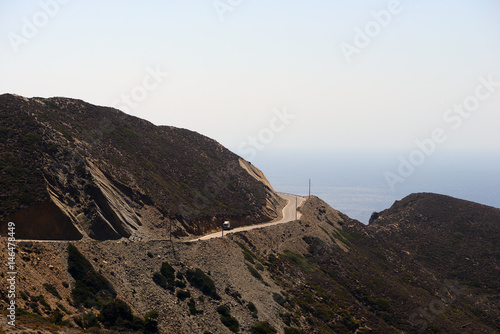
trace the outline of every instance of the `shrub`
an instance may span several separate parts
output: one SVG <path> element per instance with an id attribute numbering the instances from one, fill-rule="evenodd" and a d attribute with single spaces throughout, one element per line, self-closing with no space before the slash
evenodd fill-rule
<path id="1" fill-rule="evenodd" d="M 158 312 L 154 310 L 150 311 L 145 314 L 145 320 L 152 319 L 157 319 L 159 316 Z"/>
<path id="2" fill-rule="evenodd" d="M 153 280 L 156 284 L 165 289 L 167 289 L 167 281 L 165 277 L 161 274 L 157 272 L 153 274 Z"/>
<path id="3" fill-rule="evenodd" d="M 251 327 L 250 332 L 254 334 L 273 334 L 277 333 L 277 330 L 266 321 L 262 321 L 255 324 Z"/>
<path id="4" fill-rule="evenodd" d="M 115 297 L 116 293 L 114 289 L 107 279 L 99 273 L 95 271 L 92 265 L 79 251 L 74 245 L 68 243 L 68 271 L 75 280 L 75 286 L 71 293 L 74 300 L 77 305 L 82 305 L 86 307 L 90 307 L 94 305 L 100 297 L 97 296 L 110 296 Z"/>
<path id="5" fill-rule="evenodd" d="M 138 317 L 134 316 L 129 306 L 123 301 L 119 299 L 112 299 L 108 298 L 107 300 L 103 301 L 101 310 L 98 318 L 101 323 L 107 328 L 119 330 L 124 330 L 143 331 L 145 327 L 145 322 Z"/>
<path id="6" fill-rule="evenodd" d="M 59 303 L 56 303 L 56 306 L 65 313 L 69 315 L 70 313 L 71 315 L 71 312 L 67 310 L 67 308 L 63 305 Z"/>
<path id="7" fill-rule="evenodd" d="M 159 316 L 158 312 L 154 310 L 151 311 L 145 314 L 144 319 L 145 324 L 144 325 L 144 329 L 143 333 L 149 334 L 158 333 L 158 325 L 157 320 L 156 320 Z"/>
<path id="8" fill-rule="evenodd" d="M 278 259 L 275 255 L 271 253 L 270 255 L 269 253 L 268 260 L 269 262 L 274 263 L 277 261 L 278 261 Z"/>
<path id="9" fill-rule="evenodd" d="M 126 303 L 121 300 L 117 299 L 118 300 L 113 300 L 109 299 L 104 302 L 99 316 L 99 320 L 104 326 L 108 328 L 112 326 L 116 323 L 119 318 L 125 321 L 129 321 L 129 322 L 133 320 L 133 316 L 130 308 Z"/>
<path id="10" fill-rule="evenodd" d="M 342 310 L 340 313 L 341 317 L 341 321 L 344 326 L 350 330 L 354 332 L 356 330 L 360 327 L 359 323 L 355 320 L 347 310 Z"/>
<path id="11" fill-rule="evenodd" d="M 19 292 L 23 300 L 27 300 L 29 299 L 29 295 L 23 291 L 21 291 Z"/>
<path id="12" fill-rule="evenodd" d="M 63 320 L 64 315 L 59 309 L 55 309 L 52 313 L 50 318 L 50 322 L 55 323 L 53 324 L 60 325 L 62 322 L 62 318 Z"/>
<path id="13" fill-rule="evenodd" d="M 298 265 L 303 269 L 310 271 L 312 268 L 312 266 L 310 262 L 307 258 L 305 258 L 301 255 L 288 250 L 284 250 L 283 256 L 289 259 Z"/>
<path id="14" fill-rule="evenodd" d="M 186 277 L 190 284 L 199 289 L 202 293 L 215 299 L 220 300 L 221 298 L 217 293 L 216 289 L 215 284 L 211 278 L 207 275 L 200 269 L 196 268 L 195 270 L 191 270 L 191 269 L 186 272 Z"/>
<path id="15" fill-rule="evenodd" d="M 285 325 L 290 326 L 292 317 L 293 316 L 289 313 L 279 313 L 280 318 L 281 318 Z"/>
<path id="16" fill-rule="evenodd" d="M 192 298 L 188 301 L 188 305 L 190 313 L 190 314 L 195 315 L 201 312 L 196 309 L 196 303 L 194 299 Z"/>
<path id="17" fill-rule="evenodd" d="M 89 311 L 84 314 L 83 317 L 78 316 L 73 318 L 75 324 L 83 329 L 95 328 L 99 328 L 101 327 L 94 313 Z"/>
<path id="18" fill-rule="evenodd" d="M 226 305 L 221 305 L 217 307 L 216 311 L 221 315 L 230 316 L 230 310 L 228 306 Z"/>
<path id="19" fill-rule="evenodd" d="M 239 322 L 235 318 L 230 315 L 230 310 L 228 306 L 226 305 L 222 305 L 216 308 L 217 311 L 220 315 L 220 319 L 223 324 L 230 330 L 236 334 L 239 330 Z"/>
<path id="20" fill-rule="evenodd" d="M 244 256 L 245 260 L 253 264 L 256 262 L 253 260 L 258 258 L 243 244 L 237 241 L 234 242 L 237 244 L 241 249 L 242 247 L 242 252 Z"/>
<path id="21" fill-rule="evenodd" d="M 284 297 L 279 293 L 277 293 L 273 292 L 272 296 L 275 302 L 282 306 L 284 305 L 286 301 L 285 297 Z"/>
<path id="22" fill-rule="evenodd" d="M 46 301 L 43 295 L 39 295 L 36 299 L 46 310 L 50 311 L 52 310 L 50 306 Z"/>
<path id="23" fill-rule="evenodd" d="M 376 301 L 377 305 L 381 310 L 388 311 L 390 308 L 390 302 L 383 298 L 377 298 Z"/>
<path id="24" fill-rule="evenodd" d="M 76 317 L 73 318 L 73 319 L 76 325 L 82 328 L 84 328 L 83 321 L 82 323 L 82 318 L 78 316 Z"/>
<path id="25" fill-rule="evenodd" d="M 42 141 L 41 137 L 36 134 L 30 132 L 25 134 L 22 139 L 23 143 L 27 145 L 28 146 L 32 146 L 39 145 Z"/>
<path id="26" fill-rule="evenodd" d="M 251 302 L 250 301 L 247 305 L 248 309 L 253 313 L 258 313 L 258 311 L 255 305 Z"/>
<path id="27" fill-rule="evenodd" d="M 115 128 L 112 132 L 108 133 L 109 137 L 110 137 L 118 143 L 125 144 L 129 144 L 136 141 L 139 136 L 131 129 L 127 127 L 118 127 L 120 128 Z"/>
<path id="28" fill-rule="evenodd" d="M 179 288 L 184 288 L 186 287 L 186 283 L 183 281 L 177 280 L 174 282 L 174 286 L 178 287 Z"/>
<path id="29" fill-rule="evenodd" d="M 286 327 L 284 330 L 284 334 L 302 334 L 303 332 L 295 328 L 291 327 Z"/>
<path id="30" fill-rule="evenodd" d="M 230 316 L 224 316 L 222 314 L 220 318 L 222 323 L 231 331 L 235 333 L 237 333 L 239 330 L 239 322 L 234 317 Z"/>
<path id="31" fill-rule="evenodd" d="M 96 327 L 94 328 L 98 328 L 102 327 L 100 326 L 96 316 L 93 312 L 89 312 L 85 313 L 81 321 L 82 325 L 80 326 L 83 328 L 89 328 Z"/>
<path id="32" fill-rule="evenodd" d="M 247 267 L 252 276 L 253 276 L 259 280 L 261 280 L 262 281 L 263 279 L 259 272 L 251 265 L 250 264 L 246 264 Z"/>
<path id="33" fill-rule="evenodd" d="M 61 300 L 62 298 L 55 287 L 51 284 L 47 283 L 44 283 L 43 286 L 46 290 L 47 291 L 56 297 Z"/>
<path id="34" fill-rule="evenodd" d="M 168 281 L 163 275 L 157 272 L 153 274 L 153 281 L 158 285 L 166 290 L 169 290 L 173 292 L 175 290 L 175 286 L 172 281 Z"/>
<path id="35" fill-rule="evenodd" d="M 172 281 L 172 283 L 175 279 L 175 269 L 167 262 L 163 262 L 161 267 L 160 272 L 167 280 L 168 281 Z"/>
<path id="36" fill-rule="evenodd" d="M 241 298 L 242 297 L 240 293 L 236 291 L 233 292 L 228 286 L 225 290 L 225 293 L 234 298 L 239 304 L 243 304 L 243 302 Z"/>
<path id="37" fill-rule="evenodd" d="M 191 293 L 189 291 L 183 290 L 178 290 L 176 294 L 177 298 L 179 298 L 181 300 L 186 300 L 184 299 L 189 298 L 191 297 Z"/>

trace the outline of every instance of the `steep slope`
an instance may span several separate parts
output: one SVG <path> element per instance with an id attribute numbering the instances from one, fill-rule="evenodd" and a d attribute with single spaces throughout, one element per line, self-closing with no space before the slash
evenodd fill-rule
<path id="1" fill-rule="evenodd" d="M 369 226 L 353 226 L 348 230 L 365 234 L 370 237 L 355 240 L 356 248 L 393 272 L 384 276 L 393 276 L 401 281 L 406 288 L 416 289 L 410 296 L 416 306 L 408 308 L 408 303 L 400 305 L 406 310 L 401 312 L 415 330 L 419 329 L 419 332 L 476 333 L 500 331 L 500 314 L 499 310 L 500 288 L 498 277 L 500 277 L 500 209 L 442 195 L 429 193 L 419 193 L 410 195 L 395 203 L 391 208 L 372 215 Z"/>
<path id="2" fill-rule="evenodd" d="M 65 98 L 27 98 L 6 94 L 0 96 L 0 210 L 0 222 L 15 220 L 19 237 L 30 239 L 78 239 L 85 237 L 101 240 L 125 238 L 144 239 L 178 237 L 204 233 L 218 228 L 225 219 L 231 219 L 234 226 L 268 221 L 277 217 L 283 202 L 265 179 L 246 167 L 251 165 L 223 147 L 217 142 L 192 131 L 164 126 L 156 126 L 146 121 L 125 114 L 115 109 L 96 106 L 77 100 Z"/>
<path id="3" fill-rule="evenodd" d="M 411 194 L 394 204 L 391 208 L 375 214 L 371 219 L 369 229 L 379 239 L 383 240 L 399 251 L 403 251 L 413 255 L 418 262 L 433 270 L 438 277 L 460 280 L 462 284 L 472 287 L 476 287 L 493 291 L 500 291 L 500 271 L 499 267 L 500 253 L 500 209 L 442 195 L 427 193 Z"/>

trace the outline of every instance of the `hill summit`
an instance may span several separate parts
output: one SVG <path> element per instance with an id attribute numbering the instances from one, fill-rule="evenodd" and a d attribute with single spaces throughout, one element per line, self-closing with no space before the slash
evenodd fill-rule
<path id="1" fill-rule="evenodd" d="M 57 239 L 72 240 L 86 238 L 101 240 L 125 238 L 147 239 L 177 237 L 202 234 L 220 227 L 224 220 L 230 219 L 234 225 L 261 223 L 277 218 L 284 202 L 274 191 L 262 172 L 215 141 L 193 131 L 167 126 L 159 126 L 112 108 L 96 106 L 80 100 L 59 97 L 51 98 L 29 98 L 8 94 L 0 95 L 0 222 L 15 220 L 19 239 Z"/>

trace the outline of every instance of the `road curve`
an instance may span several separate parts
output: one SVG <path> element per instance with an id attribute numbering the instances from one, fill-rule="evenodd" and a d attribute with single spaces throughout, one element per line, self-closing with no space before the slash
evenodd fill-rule
<path id="1" fill-rule="evenodd" d="M 224 235 L 244 231 L 248 231 L 253 229 L 262 228 L 270 226 L 289 222 L 301 218 L 301 212 L 296 211 L 296 207 L 300 207 L 306 198 L 301 196 L 294 195 L 281 193 L 277 194 L 288 202 L 282 210 L 282 218 L 272 222 L 255 225 L 245 226 L 232 229 L 233 230 L 224 231 Z M 195 239 L 189 241 L 189 242 L 193 241 L 204 240 L 220 237 L 222 236 L 222 232 L 220 231 Z"/>

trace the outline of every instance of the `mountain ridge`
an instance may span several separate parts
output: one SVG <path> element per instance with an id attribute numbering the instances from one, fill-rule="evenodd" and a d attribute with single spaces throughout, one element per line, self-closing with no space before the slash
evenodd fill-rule
<path id="1" fill-rule="evenodd" d="M 166 126 L 158 126 L 112 108 L 95 106 L 79 100 L 63 98 L 26 98 L 8 94 L 0 96 L 2 154 L 0 162 L 5 192 L 1 196 L 10 200 L 0 209 L 0 220 L 8 220 L 9 215 L 49 198 L 60 209 L 58 214 L 67 216 L 83 236 L 99 239 L 129 237 L 143 229 L 151 235 L 158 226 L 172 224 L 172 235 L 176 237 L 201 234 L 219 227 L 224 219 L 231 219 L 234 225 L 251 224 L 272 220 L 278 216 L 283 202 L 262 175 L 258 178 L 249 173 L 249 164 L 213 140 L 192 131 Z M 139 215 L 148 215 L 152 224 L 146 229 Z M 27 239 L 34 239 L 37 235 L 27 235 Z"/>
<path id="2" fill-rule="evenodd" d="M 300 220 L 228 235 L 204 241 L 182 242 L 218 229 L 226 218 L 234 225 L 253 224 L 278 217 L 283 204 L 262 172 L 212 140 L 188 130 L 154 125 L 116 110 L 66 98 L 28 98 L 0 94 L 0 252 L 8 254 L 7 221 L 14 221 L 16 237 L 37 239 L 15 243 L 17 327 L 8 327 L 5 316 L 12 299 L 4 289 L 0 290 L 0 332 L 13 333 L 35 331 L 39 333 L 124 332 L 140 333 L 317 333 L 500 333 L 500 210 L 443 195 L 428 193 L 411 194 L 381 212 L 373 214 L 368 226 L 336 210 L 317 197 L 311 195 L 300 207 Z"/>

